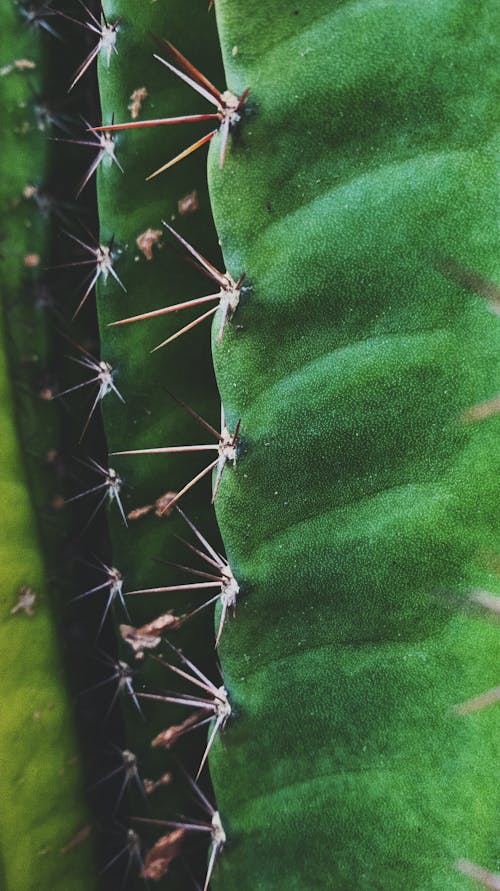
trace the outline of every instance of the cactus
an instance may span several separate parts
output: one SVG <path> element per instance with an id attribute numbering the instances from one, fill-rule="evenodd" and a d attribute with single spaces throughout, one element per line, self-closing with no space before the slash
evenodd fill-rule
<path id="1" fill-rule="evenodd" d="M 215 888 L 464 889 L 472 886 L 465 863 L 495 869 L 495 714 L 478 695 L 495 687 L 496 633 L 489 611 L 478 604 L 477 590 L 494 583 L 492 562 L 497 498 L 493 481 L 495 417 L 479 420 L 474 408 L 495 396 L 497 324 L 484 297 L 457 280 L 457 268 L 495 276 L 494 107 L 493 4 L 482 3 L 479 10 L 462 3 L 344 5 L 319 2 L 292 10 L 286 2 L 267 5 L 220 0 L 217 11 L 228 85 L 236 93 L 251 85 L 250 112 L 221 172 L 214 144 L 209 169 L 214 215 L 227 265 L 234 278 L 245 271 L 252 290 L 214 354 L 220 392 L 230 421 L 241 418 L 242 452 L 235 469 L 223 482 L 216 508 L 231 567 L 251 590 L 220 646 L 225 682 L 238 713 L 210 762 L 216 796 L 235 846 L 222 858 Z"/>
<path id="2" fill-rule="evenodd" d="M 100 168 L 98 183 L 100 240 L 107 243 L 114 234 L 119 255 L 115 266 L 127 293 L 113 280 L 99 282 L 98 299 L 102 354 L 117 371 L 117 381 L 127 404 L 109 400 L 102 406 L 110 453 L 159 446 L 179 446 L 212 441 L 210 435 L 175 399 L 186 403 L 213 426 L 218 423 L 219 408 L 210 353 L 210 331 L 207 322 L 151 354 L 156 347 L 204 312 L 207 306 L 126 325 L 114 324 L 137 314 L 206 294 L 206 278 L 185 261 L 190 255 L 163 224 L 172 225 L 217 266 L 220 253 L 211 217 L 203 159 L 195 156 L 178 167 L 176 178 L 144 184 L 145 177 L 163 160 L 163 152 L 177 154 L 184 138 L 177 128 L 167 128 L 158 147 L 158 131 L 142 129 L 132 135 L 111 132 L 124 174 L 114 165 Z M 137 755 L 142 778 L 172 777 L 166 786 L 159 785 L 150 793 L 147 808 L 136 793 L 130 805 L 132 813 L 145 818 L 175 820 L 180 812 L 200 817 L 196 797 L 176 765 L 178 757 L 194 778 L 206 745 L 206 728 L 185 733 L 170 747 L 168 729 L 178 727 L 193 714 L 187 706 L 140 698 L 164 694 L 166 689 L 193 694 L 201 691 L 156 662 L 156 656 L 180 668 L 179 658 L 161 641 L 161 624 L 169 631 L 168 612 L 172 610 L 170 642 L 194 660 L 198 668 L 216 680 L 212 613 L 204 608 L 188 622 L 183 619 L 213 595 L 215 582 L 165 564 L 169 562 L 215 573 L 175 537 L 179 535 L 191 545 L 203 549 L 184 519 L 173 509 L 162 512 L 172 497 L 212 459 L 196 452 L 191 455 L 128 457 L 110 455 L 109 461 L 126 483 L 121 493 L 128 527 L 116 511 L 110 514 L 114 564 L 123 575 L 128 618 L 122 609 L 115 612 L 122 659 L 134 670 L 134 685 L 145 721 L 132 702 L 127 710 L 127 746 Z M 109 23 L 123 19 L 117 34 L 117 52 L 108 69 L 105 58 L 100 61 L 99 77 L 103 124 L 131 119 L 138 121 L 161 114 L 164 108 L 196 109 L 196 98 L 152 56 L 156 49 L 150 34 L 160 37 L 165 33 L 165 9 L 125 0 L 105 5 Z M 205 3 L 201 0 L 186 19 L 184 3 L 169 3 L 168 24 L 185 51 L 198 58 L 213 79 L 221 78 L 213 16 L 207 19 Z M 208 476 L 190 491 L 182 510 L 215 548 L 220 545 L 211 503 Z M 173 864 L 160 887 L 183 888 L 190 880 L 181 862 Z M 203 881 L 203 845 L 192 839 L 184 847 L 195 859 L 189 868 Z M 145 846 L 151 846 L 162 830 L 144 824 L 132 824 Z M 146 626 L 156 621 L 151 648 L 145 646 Z M 148 589 L 181 586 L 181 590 L 147 594 Z M 195 16 L 204 26 L 193 33 L 190 16 Z M 144 864 L 150 878 L 158 866 Z"/>
<path id="3" fill-rule="evenodd" d="M 101 400 L 110 456 L 95 463 L 97 500 L 78 497 L 90 542 L 99 540 L 97 505 L 107 503 L 112 545 L 99 610 L 113 615 L 120 643 L 117 692 L 125 689 L 125 739 L 117 756 L 116 807 L 137 818 L 104 877 L 105 887 L 154 881 L 156 887 L 303 891 L 307 888 L 462 891 L 499 886 L 495 829 L 497 579 L 495 558 L 498 491 L 496 482 L 498 291 L 495 286 L 495 156 L 496 15 L 490 0 L 473 9 L 464 0 L 356 5 L 313 0 L 299 6 L 224 0 L 191 4 L 108 0 L 102 15 L 82 4 L 75 15 L 94 41 L 79 51 L 67 86 L 79 88 L 98 56 L 102 127 L 92 120 L 85 139 L 95 140 L 100 232 L 80 246 L 97 288 L 101 337 L 100 396 L 114 387 L 114 399 Z M 209 142 L 208 189 L 223 258 L 211 223 L 202 148 Z M 84 285 L 72 308 L 90 307 L 92 289 Z M 210 350 L 222 403 L 221 427 Z M 212 500 L 227 556 L 221 551 Z"/>
<path id="4" fill-rule="evenodd" d="M 0 86 L 3 116 L 1 200 L 3 210 L 1 260 L 1 409 L 2 459 L 0 483 L 3 518 L 0 567 L 2 606 L 0 629 L 2 659 L 1 686 L 2 714 L 0 737 L 0 796 L 1 850 L 0 885 L 3 889 L 91 889 L 97 885 L 89 809 L 84 794 L 80 750 L 73 726 L 73 713 L 58 632 L 62 630 L 62 599 L 69 582 L 61 582 L 60 573 L 65 564 L 62 529 L 67 521 L 50 504 L 57 494 L 48 456 L 55 447 L 63 448 L 56 408 L 50 404 L 51 384 L 45 373 L 55 362 L 51 329 L 46 323 L 48 296 L 45 267 L 49 264 L 53 202 L 45 188 L 52 158 L 40 99 L 47 86 L 48 54 L 52 37 L 38 33 L 45 24 L 52 30 L 52 18 L 29 19 L 31 7 L 5 3 L 1 11 L 2 50 Z"/>
<path id="5" fill-rule="evenodd" d="M 82 801 L 82 782 L 79 773 L 78 750 L 72 726 L 60 656 L 56 642 L 47 581 L 39 545 L 39 536 L 19 451 L 10 386 L 5 361 L 2 357 L 2 439 L 3 451 L 1 488 L 4 517 L 1 554 L 2 572 L 2 620 L 1 627 L 2 665 L 1 784 L 2 870 L 0 874 L 1 888 L 20 888 L 87 889 L 93 886 L 93 864 L 87 839 L 89 834 L 88 815 Z"/>

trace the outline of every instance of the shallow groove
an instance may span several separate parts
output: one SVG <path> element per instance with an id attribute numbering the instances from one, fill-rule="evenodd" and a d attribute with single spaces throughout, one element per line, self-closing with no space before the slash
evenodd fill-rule
<path id="1" fill-rule="evenodd" d="M 269 669 L 288 664 L 292 660 L 300 660 L 303 655 L 305 659 L 311 655 L 333 650 L 346 652 L 372 648 L 380 652 L 387 648 L 393 656 L 396 649 L 410 646 L 414 647 L 434 641 L 445 633 L 443 629 L 438 627 L 433 635 L 416 640 L 412 638 L 405 639 L 399 638 L 379 640 L 375 639 L 344 642 L 337 642 L 315 646 L 301 647 L 300 650 L 291 651 L 276 660 L 260 661 L 259 666 L 253 671 L 245 670 L 244 683 L 250 678 L 255 679 L 262 673 L 266 673 Z M 452 615 L 450 622 L 456 617 Z M 242 683 L 241 678 L 238 683 Z"/>
<path id="2" fill-rule="evenodd" d="M 337 198 L 341 214 L 349 204 L 349 196 L 350 192 L 360 193 L 368 184 L 372 184 L 379 177 L 390 177 L 392 181 L 397 174 L 407 174 L 416 163 L 430 160 L 443 162 L 452 159 L 468 160 L 466 152 L 457 150 L 445 153 L 433 151 L 429 153 L 421 152 L 401 162 L 379 165 L 371 171 L 358 173 L 353 177 L 335 184 L 320 194 L 316 194 L 310 199 L 288 211 L 278 220 L 268 220 L 256 233 L 257 242 L 264 232 L 266 238 L 279 237 L 274 233 L 278 233 L 295 219 L 304 214 L 310 215 L 314 220 L 319 220 L 322 215 L 330 215 L 330 208 L 323 210 L 322 204 Z M 259 252 L 265 251 L 265 245 L 259 245 Z M 367 200 L 365 194 L 363 200 Z M 360 194 L 357 200 L 361 200 Z"/>
<path id="3" fill-rule="evenodd" d="M 354 341 L 348 344 L 340 346 L 321 354 L 299 368 L 295 368 L 282 376 L 278 376 L 271 386 L 266 391 L 262 391 L 256 399 L 247 406 L 246 412 L 259 413 L 259 399 L 274 400 L 279 405 L 280 389 L 289 385 L 299 385 L 303 383 L 300 379 L 309 374 L 314 370 L 330 362 L 340 361 L 359 351 L 360 355 L 360 362 L 363 361 L 362 351 L 379 344 L 381 348 L 387 345 L 387 341 L 416 342 L 424 335 L 449 335 L 451 330 L 442 328 L 429 328 L 403 335 L 399 332 L 392 332 L 385 334 Z M 375 358 L 371 356 L 369 363 L 375 364 Z M 357 373 L 359 368 L 355 368 L 352 373 Z"/>

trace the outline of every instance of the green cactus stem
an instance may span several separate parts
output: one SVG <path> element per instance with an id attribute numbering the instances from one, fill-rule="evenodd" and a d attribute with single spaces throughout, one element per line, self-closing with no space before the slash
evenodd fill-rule
<path id="1" fill-rule="evenodd" d="M 95 876 L 91 849 L 89 817 L 84 806 L 77 744 L 75 740 L 59 650 L 53 624 L 52 610 L 33 509 L 21 459 L 5 357 L 2 352 L 1 395 L 2 468 L 0 486 L 4 515 L 0 558 L 2 583 L 0 636 L 2 657 L 1 683 L 2 715 L 0 734 L 0 794 L 1 856 L 0 887 L 6 891 L 13 889 L 88 889 L 94 886 Z"/>
<path id="2" fill-rule="evenodd" d="M 185 617 L 214 596 L 214 570 L 175 537 L 175 533 L 199 550 L 204 548 L 179 513 L 167 509 L 169 499 L 214 459 L 215 453 L 118 456 L 115 452 L 215 442 L 213 438 L 176 399 L 216 426 L 220 409 L 212 370 L 209 322 L 204 322 L 177 338 L 173 335 L 211 308 L 212 303 L 128 324 L 113 324 L 146 312 L 201 297 L 215 288 L 190 262 L 190 253 L 167 228 L 171 225 L 217 267 L 221 258 L 212 222 L 206 183 L 205 158 L 200 151 L 177 167 L 175 178 L 160 177 L 146 183 L 146 177 L 165 160 L 176 155 L 204 127 L 203 123 L 111 134 L 124 174 L 114 165 L 100 168 L 98 179 L 100 239 L 106 241 L 114 234 L 120 254 L 116 267 L 127 293 L 112 279 L 98 285 L 98 301 L 103 355 L 112 364 L 125 404 L 110 400 L 102 404 L 111 463 L 125 482 L 121 495 L 129 527 L 124 526 L 117 514 L 110 513 L 114 565 L 122 572 L 129 619 L 117 603 L 114 616 L 122 642 L 121 658 L 133 668 L 135 690 L 154 696 L 170 691 L 201 693 L 150 657 L 158 656 L 179 668 L 179 659 L 162 638 L 171 629 L 170 642 L 195 661 L 197 667 L 216 682 L 212 605 L 185 622 Z M 180 46 L 213 80 L 221 79 L 214 17 L 208 17 L 204 0 L 191 5 L 189 15 L 181 2 L 146 6 L 138 0 L 115 0 L 105 5 L 108 21 L 121 20 L 116 43 L 118 53 L 108 68 L 103 59 L 98 70 L 103 124 L 144 121 L 177 110 L 184 115 L 196 110 L 198 97 L 153 56 L 157 48 L 150 35 L 160 38 L 174 36 Z M 178 813 L 200 815 L 196 798 L 172 757 L 179 758 L 194 777 L 206 746 L 206 727 L 191 731 L 194 710 L 184 705 L 138 698 L 146 720 L 141 720 L 132 701 L 127 709 L 127 747 L 137 755 L 141 777 L 156 780 L 168 774 L 169 782 L 152 784 L 147 808 L 132 791 L 131 813 L 166 820 L 176 819 Z M 219 550 L 218 532 L 211 506 L 208 474 L 182 498 L 181 506 L 211 544 Z M 190 881 L 180 859 L 174 865 L 151 854 L 145 865 L 146 875 L 159 881 L 158 888 L 184 888 Z M 203 837 L 186 835 L 182 847 L 191 869 L 202 880 L 206 847 Z M 168 830 L 143 824 L 132 824 L 146 848 Z M 185 571 L 185 566 L 212 574 L 210 579 Z M 173 336 L 173 341 L 152 353 L 153 349 Z"/>
<path id="3" fill-rule="evenodd" d="M 303 4 L 216 0 L 216 9 L 228 86 L 237 96 L 251 86 L 244 122 L 232 133 L 223 170 L 219 165 L 220 135 L 213 140 L 209 157 L 210 191 L 225 261 L 234 280 L 245 271 L 251 289 L 218 342 L 215 322 L 213 351 L 219 387 L 230 425 L 241 419 L 241 445 L 236 467 L 223 478 L 215 506 L 232 571 L 250 590 L 223 636 L 219 654 L 234 715 L 209 761 L 213 783 L 229 842 L 212 883 L 216 890 L 269 891 L 317 889 L 473 891 L 475 874 L 462 864 L 479 864 L 488 876 L 495 872 L 497 713 L 494 706 L 498 639 L 492 611 L 477 604 L 476 589 L 498 590 L 494 556 L 498 511 L 496 474 L 498 323 L 488 301 L 466 282 L 498 278 L 496 104 L 498 17 L 493 2 L 473 6 L 460 0 L 354 4 L 317 0 Z"/>

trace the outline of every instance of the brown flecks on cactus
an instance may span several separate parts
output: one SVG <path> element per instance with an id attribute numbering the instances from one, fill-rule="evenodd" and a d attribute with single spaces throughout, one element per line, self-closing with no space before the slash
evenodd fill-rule
<path id="1" fill-rule="evenodd" d="M 168 518 L 172 513 L 174 505 L 174 500 L 178 492 L 169 491 L 158 498 L 155 502 L 155 515 L 160 518 L 163 517 Z"/>
<path id="2" fill-rule="evenodd" d="M 10 611 L 11 615 L 15 615 L 22 612 L 29 617 L 33 617 L 35 614 L 35 603 L 37 595 L 33 589 L 27 585 L 22 585 L 17 592 L 17 601 Z"/>
<path id="3" fill-rule="evenodd" d="M 151 745 L 156 748 L 159 747 L 168 749 L 172 747 L 182 735 L 192 730 L 197 728 L 206 716 L 204 710 L 198 710 L 184 720 L 181 724 L 173 725 L 162 731 L 152 740 Z"/>
<path id="4" fill-rule="evenodd" d="M 160 838 L 150 850 L 146 857 L 143 869 L 141 871 L 141 878 L 150 879 L 157 881 L 166 875 L 172 863 L 179 856 L 182 844 L 187 834 L 186 830 L 182 828 L 177 828 Z"/>
<path id="5" fill-rule="evenodd" d="M 38 389 L 38 398 L 42 401 L 51 401 L 55 398 L 57 394 L 55 392 L 54 388 L 47 385 L 44 385 Z"/>
<path id="6" fill-rule="evenodd" d="M 196 818 L 191 821 L 187 817 L 185 822 L 178 821 L 174 822 L 157 819 L 138 818 L 140 822 L 148 823 L 153 825 L 174 827 L 187 833 L 193 832 L 197 833 L 204 832 L 210 835 L 210 851 L 203 891 L 208 889 L 214 868 L 227 840 L 226 834 L 219 813 L 213 806 L 193 779 L 185 772 L 185 779 L 199 800 L 200 805 L 207 816 L 207 821 L 203 822 Z"/>
<path id="7" fill-rule="evenodd" d="M 120 634 L 123 640 L 132 647 L 137 660 L 144 659 L 145 651 L 155 649 L 162 643 L 162 636 L 165 632 L 177 630 L 183 623 L 183 619 L 174 615 L 173 611 L 169 611 L 147 624 L 138 628 L 128 625 L 121 624 L 119 627 Z"/>
<path id="8" fill-rule="evenodd" d="M 59 511 L 63 509 L 66 504 L 65 500 L 62 495 L 56 494 L 52 499 L 50 503 L 51 508 L 55 511 Z"/>
<path id="9" fill-rule="evenodd" d="M 135 521 L 145 516 L 149 515 L 154 508 L 154 505 L 144 505 L 146 506 L 136 508 L 131 511 L 127 513 L 127 519 L 131 521 Z"/>
<path id="10" fill-rule="evenodd" d="M 456 706 L 454 710 L 457 715 L 464 716 L 478 711 L 500 702 L 500 685 L 476 696 Z"/>
<path id="11" fill-rule="evenodd" d="M 199 210 L 199 200 L 197 191 L 193 189 L 193 191 L 185 195 L 178 200 L 178 213 L 182 216 L 193 214 Z"/>
<path id="12" fill-rule="evenodd" d="M 175 503 L 177 492 L 173 491 L 169 491 L 162 495 L 152 504 L 141 506 L 129 512 L 127 516 L 129 520 L 134 521 L 138 520 L 154 511 L 155 516 L 159 518 L 168 518 L 172 513 Z"/>
<path id="13" fill-rule="evenodd" d="M 500 891 L 500 873 L 493 873 L 466 859 L 462 859 L 456 862 L 456 867 L 458 871 L 478 882 L 485 888 L 490 889 L 490 891 Z"/>
<path id="14" fill-rule="evenodd" d="M 159 248 L 163 232 L 159 230 L 149 227 L 136 238 L 136 243 L 139 249 L 148 261 L 152 260 L 154 255 L 153 252 L 153 248 L 155 245 Z"/>
<path id="15" fill-rule="evenodd" d="M 144 101 L 148 95 L 148 91 L 146 87 L 135 88 L 130 97 L 130 102 L 127 109 L 131 112 L 131 116 L 133 120 L 137 119 L 141 110 Z"/>
<path id="16" fill-rule="evenodd" d="M 36 69 L 36 63 L 30 60 L 26 59 L 19 59 L 10 64 L 3 66 L 0 70 L 0 78 L 8 75 L 15 71 L 30 71 Z"/>
<path id="17" fill-rule="evenodd" d="M 39 266 L 41 261 L 40 255 L 36 253 L 29 253 L 24 256 L 23 261 L 24 266 L 28 268 L 35 268 Z"/>
<path id="18" fill-rule="evenodd" d="M 488 400 L 470 408 L 462 414 L 461 419 L 464 423 L 471 423 L 488 419 L 496 415 L 500 412 L 500 396 L 496 396 Z"/>
<path id="19" fill-rule="evenodd" d="M 157 780 L 153 780 L 145 778 L 143 781 L 144 788 L 147 795 L 151 795 L 159 788 L 165 787 L 171 783 L 172 779 L 172 775 L 170 772 L 166 772 Z"/>

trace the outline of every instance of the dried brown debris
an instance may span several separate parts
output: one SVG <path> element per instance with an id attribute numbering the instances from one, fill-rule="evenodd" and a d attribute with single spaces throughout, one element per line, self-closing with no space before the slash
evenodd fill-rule
<path id="1" fill-rule="evenodd" d="M 169 785 L 172 780 L 172 775 L 169 771 L 161 776 L 157 781 L 146 778 L 143 779 L 143 783 L 144 789 L 147 795 L 150 795 L 155 792 L 157 788 L 163 787 Z"/>
<path id="2" fill-rule="evenodd" d="M 123 624 L 118 627 L 123 640 L 131 646 L 134 651 L 136 659 L 143 659 L 145 654 L 144 650 L 152 650 L 159 646 L 162 640 L 162 634 L 166 631 L 175 631 L 182 625 L 183 619 L 174 615 L 171 610 L 147 624 L 138 628 L 128 625 Z"/>
<path id="3" fill-rule="evenodd" d="M 10 611 L 11 615 L 14 615 L 20 612 L 24 612 L 27 616 L 31 617 L 35 615 L 34 604 L 37 596 L 33 589 L 26 585 L 22 585 L 19 589 L 17 593 L 18 598 L 17 602 Z"/>
<path id="4" fill-rule="evenodd" d="M 183 841 L 186 835 L 186 829 L 178 828 L 161 837 L 150 850 L 147 855 L 145 861 L 141 874 L 142 878 L 158 881 L 165 876 L 172 863 L 179 855 Z"/>
<path id="5" fill-rule="evenodd" d="M 36 68 L 36 64 L 32 61 L 27 59 L 20 59 L 15 61 L 11 64 L 7 65 L 0 68 L 0 77 L 6 76 L 10 74 L 14 71 L 32 70 Z"/>
<path id="6" fill-rule="evenodd" d="M 206 711 L 197 711 L 184 720 L 180 725 L 173 725 L 158 734 L 152 741 L 151 746 L 156 747 L 171 748 L 177 741 L 179 737 L 193 728 L 206 716 Z"/>
<path id="7" fill-rule="evenodd" d="M 140 87 L 133 91 L 130 97 L 130 102 L 127 109 L 131 112 L 131 116 L 133 120 L 137 119 L 139 115 L 143 101 L 147 98 L 148 92 L 146 87 Z"/>
<path id="8" fill-rule="evenodd" d="M 149 262 L 153 259 L 153 249 L 154 245 L 159 244 L 163 234 L 161 230 L 154 229 L 149 227 L 136 238 L 136 243 L 139 249 L 144 255 Z"/>
<path id="9" fill-rule="evenodd" d="M 182 216 L 196 213 L 199 209 L 199 200 L 197 191 L 193 190 L 178 200 L 178 213 Z"/>
<path id="10" fill-rule="evenodd" d="M 173 510 L 174 505 L 169 507 L 170 504 L 176 496 L 177 492 L 168 491 L 157 499 L 154 503 L 137 508 L 131 511 L 127 516 L 128 519 L 132 521 L 139 519 L 154 511 L 157 517 L 169 517 Z"/>

